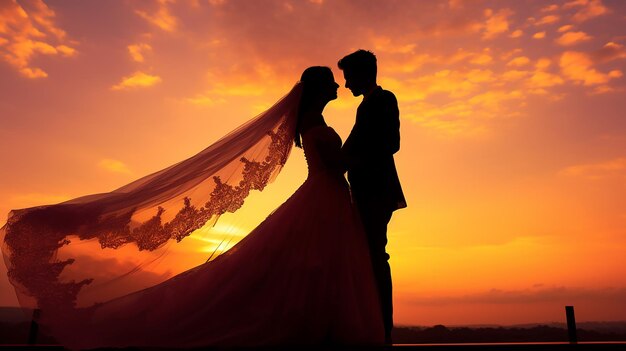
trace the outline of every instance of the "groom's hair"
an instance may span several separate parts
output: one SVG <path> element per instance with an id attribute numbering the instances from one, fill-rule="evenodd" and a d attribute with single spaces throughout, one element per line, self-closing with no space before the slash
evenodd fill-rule
<path id="1" fill-rule="evenodd" d="M 370 79 L 375 79 L 377 74 L 377 63 L 376 56 L 371 52 L 366 50 L 360 49 L 344 57 L 338 61 L 338 65 L 339 69 L 348 71 L 353 72 L 359 72 L 356 74 L 362 75 Z"/>

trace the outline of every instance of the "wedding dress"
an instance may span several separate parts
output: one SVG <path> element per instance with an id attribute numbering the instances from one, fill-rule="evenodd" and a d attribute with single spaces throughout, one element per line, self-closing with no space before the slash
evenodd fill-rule
<path id="1" fill-rule="evenodd" d="M 351 203 L 349 188 L 340 165 L 341 139 L 331 127 L 317 126 L 301 135 L 309 172 L 307 179 L 295 193 L 236 245 L 215 259 L 146 288 L 123 294 L 117 289 L 107 289 L 105 294 L 90 294 L 91 279 L 61 279 L 63 271 L 80 260 L 61 260 L 56 257 L 64 246 L 97 239 L 101 247 L 115 250 L 133 243 L 143 252 L 159 254 L 164 242 L 181 239 L 221 213 L 237 211 L 250 189 L 262 189 L 285 162 L 293 140 L 294 104 L 298 97 L 297 87 L 274 107 L 220 142 L 219 156 L 225 155 L 224 146 L 233 149 L 233 140 L 241 140 L 243 135 L 249 136 L 248 145 L 259 145 L 258 140 L 270 139 L 269 143 L 246 157 L 239 152 L 215 169 L 233 171 L 228 162 L 243 163 L 239 185 L 233 187 L 216 175 L 212 178 L 214 185 L 210 194 L 204 193 L 205 205 L 199 208 L 188 194 L 197 194 L 211 172 L 206 171 L 206 161 L 202 172 L 186 173 L 208 155 L 213 155 L 211 147 L 190 159 L 110 193 L 76 199 L 62 204 L 13 212 L 7 223 L 3 251 L 10 278 L 22 303 L 41 308 L 41 327 L 69 348 L 144 346 L 172 347 L 349 344 L 381 344 L 384 338 L 380 308 L 365 236 L 357 214 Z M 127 204 L 131 199 L 117 200 L 125 194 L 135 194 L 132 212 L 125 213 L 117 203 Z M 163 207 L 182 203 L 182 210 L 165 218 Z M 265 125 L 270 125 L 270 132 L 261 130 L 258 136 L 247 135 Z M 141 205 L 157 212 L 147 217 Z M 78 223 L 68 224 L 77 214 L 82 216 Z M 42 240 L 43 229 L 46 238 L 55 233 L 53 240 Z M 98 216 L 89 215 L 94 206 L 98 209 Z M 184 187 L 191 178 L 192 185 Z"/>

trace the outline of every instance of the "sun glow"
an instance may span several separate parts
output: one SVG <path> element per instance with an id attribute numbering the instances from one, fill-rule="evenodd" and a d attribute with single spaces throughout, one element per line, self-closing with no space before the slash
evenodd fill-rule
<path id="1" fill-rule="evenodd" d="M 248 232 L 245 230 L 234 225 L 218 221 L 214 226 L 206 226 L 195 231 L 188 238 L 200 241 L 208 245 L 199 247 L 198 247 L 197 251 L 203 253 L 208 253 L 217 255 L 228 250 L 243 238 Z"/>

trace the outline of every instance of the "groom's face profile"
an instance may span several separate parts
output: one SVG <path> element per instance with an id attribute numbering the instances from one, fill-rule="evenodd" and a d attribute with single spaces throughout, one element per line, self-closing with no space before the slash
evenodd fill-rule
<path id="1" fill-rule="evenodd" d="M 355 97 L 363 94 L 364 90 L 364 86 L 363 81 L 359 75 L 355 74 L 355 72 L 350 70 L 344 69 L 343 74 L 345 81 L 345 87 L 350 90 Z"/>

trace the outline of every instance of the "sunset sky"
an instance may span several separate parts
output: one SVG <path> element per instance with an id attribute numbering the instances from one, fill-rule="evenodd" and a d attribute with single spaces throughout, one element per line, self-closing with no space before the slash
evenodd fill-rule
<path id="1" fill-rule="evenodd" d="M 109 191 L 191 156 L 274 103 L 291 88 L 308 65 L 331 66 L 340 85 L 339 98 L 328 105 L 323 115 L 344 139 L 349 134 L 360 99 L 352 97 L 335 63 L 344 55 L 361 48 L 373 51 L 378 57 L 379 84 L 397 95 L 401 113 L 401 150 L 394 156 L 409 207 L 396 212 L 389 226 L 389 246 L 394 283 L 395 319 L 397 324 L 441 325 L 564 321 L 564 305 L 575 305 L 578 320 L 626 320 L 626 59 L 626 0 L 506 1 L 468 0 L 425 1 L 235 0 L 80 1 L 0 0 L 0 226 L 11 209 L 55 203 L 83 195 Z M 267 189 L 250 197 L 236 223 L 225 218 L 214 230 L 225 228 L 240 238 L 283 202 L 307 178 L 303 151 L 294 149 L 285 169 Z M 15 294 L 0 264 L 0 307 L 17 305 Z M 215 246 L 188 238 L 189 255 L 202 261 Z"/>

